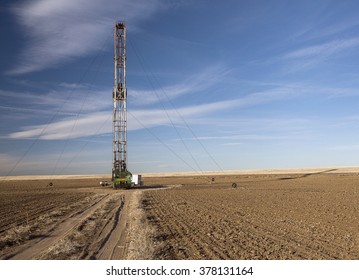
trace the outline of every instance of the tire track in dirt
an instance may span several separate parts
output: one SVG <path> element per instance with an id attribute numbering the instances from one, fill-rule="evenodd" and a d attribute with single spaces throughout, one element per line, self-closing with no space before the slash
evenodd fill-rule
<path id="1" fill-rule="evenodd" d="M 117 226 L 119 221 L 120 214 L 123 208 L 125 202 L 124 195 L 121 195 L 119 201 L 120 201 L 118 206 L 113 207 L 113 210 L 108 213 L 105 217 L 101 218 L 107 220 L 103 225 L 100 230 L 98 230 L 94 239 L 96 242 L 91 243 L 85 253 L 81 258 L 92 259 L 98 259 L 99 253 L 107 243 L 110 237 L 113 233 Z"/>
<path id="2" fill-rule="evenodd" d="M 65 237 L 71 233 L 81 221 L 85 219 L 108 200 L 109 196 L 108 194 L 101 197 L 95 202 L 91 205 L 79 211 L 78 211 L 65 221 L 57 226 L 55 229 L 46 236 L 36 239 L 27 242 L 25 246 L 16 252 L 9 256 L 4 258 L 9 259 L 27 260 L 34 259 L 38 256 L 44 251 L 55 244 L 61 239 Z"/>
<path id="3" fill-rule="evenodd" d="M 119 259 L 124 259 L 126 255 L 128 243 L 128 220 L 128 213 L 129 205 L 133 195 L 133 192 L 129 191 L 121 196 L 121 207 L 114 214 L 114 221 L 109 230 L 104 230 L 105 235 L 101 238 L 103 240 L 97 253 L 92 255 L 92 258 L 100 259 L 104 260 Z"/>
<path id="4" fill-rule="evenodd" d="M 62 256 L 66 255 L 66 258 L 85 259 L 96 259 L 100 249 L 105 245 L 118 223 L 119 216 L 124 204 L 124 195 L 120 193 L 112 193 L 111 196 L 102 207 L 98 207 L 94 213 L 82 221 L 76 229 L 64 242 L 79 246 L 79 244 L 83 244 L 78 252 L 72 252 L 72 254 L 67 254 L 62 251 Z M 51 256 L 51 252 L 48 257 L 57 257 L 55 256 Z"/>
<path id="5" fill-rule="evenodd" d="M 52 229 L 42 235 L 26 241 L 21 245 L 12 249 L 11 253 L 2 256 L 3 259 L 23 259 L 23 260 L 36 259 L 126 259 L 129 245 L 131 240 L 129 237 L 130 231 L 134 238 L 141 236 L 140 245 L 147 245 L 142 242 L 148 238 L 137 231 L 144 229 L 137 222 L 136 226 L 131 226 L 131 218 L 133 221 L 141 219 L 141 213 L 134 211 L 139 204 L 140 190 L 120 190 L 104 189 L 96 195 L 101 197 L 87 205 L 83 205 L 81 209 L 77 208 L 76 212 L 66 216 L 61 216 L 59 222 L 52 225 Z M 145 246 L 139 249 L 139 244 L 136 239 L 131 246 L 131 255 L 140 258 L 145 255 L 142 250 Z"/>
<path id="6" fill-rule="evenodd" d="M 147 256 L 143 249 L 147 248 L 142 241 L 147 239 L 142 228 L 143 210 L 138 206 L 141 190 L 114 190 L 109 187 L 99 187 L 96 179 L 89 180 L 60 180 L 54 184 L 56 188 L 49 188 L 47 180 L 33 181 L 23 181 L 19 180 L 6 183 L 0 187 L 0 207 L 6 215 L 0 214 L 0 229 L 3 233 L 0 239 L 1 259 L 126 259 L 129 245 L 132 257 Z M 129 232 L 133 233 L 129 239 Z M 136 192 L 136 196 L 131 194 Z M 139 241 L 137 236 L 141 236 Z"/>

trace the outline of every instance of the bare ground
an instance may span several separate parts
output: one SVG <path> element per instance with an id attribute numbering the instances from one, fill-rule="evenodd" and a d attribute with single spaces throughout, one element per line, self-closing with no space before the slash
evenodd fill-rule
<path id="1" fill-rule="evenodd" d="M 150 175 L 144 178 L 146 186 L 129 190 L 114 190 L 110 187 L 99 187 L 99 181 L 105 178 L 84 177 L 77 177 L 52 179 L 53 186 L 49 186 L 49 178 L 36 178 L 1 180 L 0 188 L 0 259 L 7 259 L 359 259 L 359 173 L 354 169 L 344 173 L 334 168 L 287 173 L 274 171 L 269 172 L 218 174 L 175 174 L 158 176 Z"/>
<path id="2" fill-rule="evenodd" d="M 215 176 L 211 177 L 200 176 L 179 180 L 169 177 L 160 179 L 163 184 L 182 181 L 182 187 L 155 191 L 146 193 L 142 201 L 148 219 L 157 230 L 153 238 L 156 247 L 154 259 L 359 259 L 359 177 L 357 173 L 335 173 L 328 170 L 324 172 L 301 174 L 271 174 Z M 237 188 L 232 187 L 233 182 L 237 182 Z"/>
<path id="3" fill-rule="evenodd" d="M 141 220 L 136 215 L 144 214 L 135 210 L 139 205 L 141 195 L 139 190 L 114 190 L 110 187 L 98 187 L 98 183 L 102 178 L 72 179 L 53 180 L 53 186 L 49 186 L 48 180 L 24 180 L 18 181 L 14 180 L 4 181 L 0 185 L 2 213 L 0 219 L 0 258 L 7 259 L 127 259 L 127 248 L 131 242 L 132 231 L 139 230 L 139 226 L 129 226 L 132 221 Z M 132 243 L 131 248 L 131 256 L 138 251 Z M 135 254 L 136 258 L 141 258 L 141 256 Z"/>

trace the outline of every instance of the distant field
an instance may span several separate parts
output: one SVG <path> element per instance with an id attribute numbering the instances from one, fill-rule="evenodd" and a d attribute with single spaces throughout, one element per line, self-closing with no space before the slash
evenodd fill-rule
<path id="1" fill-rule="evenodd" d="M 192 176 L 215 175 L 240 175 L 263 174 L 300 174 L 323 173 L 359 173 L 359 167 L 324 167 L 320 168 L 295 168 L 267 169 L 245 170 L 235 170 L 215 171 L 193 172 L 174 172 L 152 173 L 147 173 L 143 176 L 150 177 L 161 177 L 166 176 L 164 177 Z"/>
<path id="2" fill-rule="evenodd" d="M 144 174 L 145 186 L 127 190 L 115 190 L 110 187 L 99 187 L 99 180 L 109 180 L 109 176 L 53 176 L 9 177 L 0 182 L 0 259 L 7 259 L 359 259 L 359 168 L 339 168 L 273 170 L 216 172 L 200 173 Z"/>
<path id="3" fill-rule="evenodd" d="M 152 180 L 166 184 L 181 184 L 181 187 L 145 193 L 142 203 L 147 214 L 147 218 L 156 229 L 156 233 L 153 239 L 156 244 L 154 258 L 163 259 L 359 259 L 359 177 L 357 173 L 319 173 L 289 174 L 225 175 L 190 177 L 165 177 Z M 232 187 L 233 182 L 237 182 L 237 188 Z"/>
<path id="4" fill-rule="evenodd" d="M 359 173 L 359 167 L 324 167 L 320 168 L 305 168 L 267 169 L 245 170 L 236 170 L 214 171 L 192 172 L 168 172 L 146 173 L 142 173 L 143 176 L 148 178 L 153 177 L 182 177 L 193 176 L 228 175 L 239 175 L 262 174 L 299 174 L 322 173 Z M 112 174 L 95 174 L 91 175 L 87 174 L 85 175 L 36 175 L 14 176 L 0 176 L 0 182 L 6 180 L 43 180 L 66 179 L 94 179 L 103 178 L 110 179 Z"/>

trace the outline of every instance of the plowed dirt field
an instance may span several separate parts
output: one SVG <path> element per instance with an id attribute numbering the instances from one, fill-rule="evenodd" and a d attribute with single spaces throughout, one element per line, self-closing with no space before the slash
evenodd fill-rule
<path id="1" fill-rule="evenodd" d="M 254 174 L 228 175 L 192 174 L 184 176 L 144 176 L 145 186 L 127 190 L 115 190 L 110 187 L 100 187 L 99 182 L 102 178 L 73 178 L 52 180 L 53 185 L 49 186 L 49 179 L 4 179 L 0 181 L 0 259 L 277 259 L 359 259 L 359 177 L 357 172 L 341 173 L 336 170 L 323 170 L 319 172 L 280 174 Z"/>
<path id="2" fill-rule="evenodd" d="M 169 184 L 182 184 L 182 186 L 170 189 L 147 192 L 142 202 L 147 214 L 147 218 L 156 228 L 154 239 L 156 246 L 154 258 L 163 259 L 359 259 L 359 176 L 355 174 L 332 174 L 318 173 L 315 174 L 269 175 L 196 177 L 190 178 L 156 178 L 156 183 Z M 232 182 L 237 182 L 237 188 L 232 188 Z"/>

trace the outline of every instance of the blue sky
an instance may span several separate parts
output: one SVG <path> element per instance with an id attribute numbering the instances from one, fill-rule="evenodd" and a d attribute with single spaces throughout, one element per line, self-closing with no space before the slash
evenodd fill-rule
<path id="1" fill-rule="evenodd" d="M 6 175 L 111 173 L 112 160 L 113 25 L 116 21 L 125 20 L 127 25 L 128 149 L 128 170 L 137 173 L 176 171 L 194 171 L 359 165 L 359 112 L 359 19 L 357 15 L 359 5 L 358 1 L 264 1 L 203 1 L 140 0 L 134 1 L 117 0 L 97 1 L 75 0 L 28 0 L 24 1 L 2 1 L 0 12 L 1 49 L 0 54 L 0 175 Z"/>

